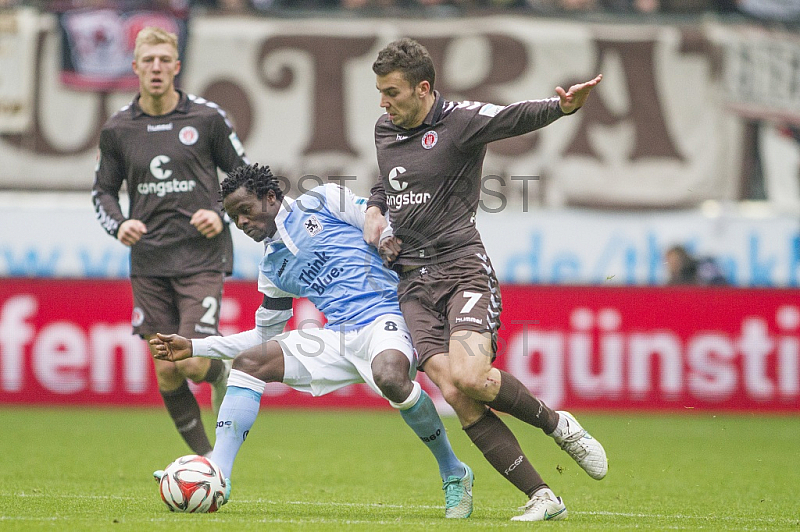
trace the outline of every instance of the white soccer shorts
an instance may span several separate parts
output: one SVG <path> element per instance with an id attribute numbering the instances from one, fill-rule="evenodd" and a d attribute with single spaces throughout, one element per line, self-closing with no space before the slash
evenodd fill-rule
<path id="1" fill-rule="evenodd" d="M 352 384 L 367 383 L 378 395 L 383 396 L 374 381 L 371 364 L 378 354 L 388 349 L 398 350 L 406 356 L 410 364 L 409 376 L 413 380 L 416 374 L 416 362 L 410 334 L 402 317 L 398 315 L 385 315 L 364 327 L 343 332 L 335 329 L 310 328 L 291 331 L 272 338 L 281 345 L 284 355 L 285 372 L 283 383 L 295 389 L 318 397 Z"/>

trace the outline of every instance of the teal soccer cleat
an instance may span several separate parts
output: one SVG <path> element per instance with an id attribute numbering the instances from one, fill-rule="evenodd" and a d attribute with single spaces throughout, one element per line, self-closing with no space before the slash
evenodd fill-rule
<path id="1" fill-rule="evenodd" d="M 230 478 L 226 478 L 225 481 L 225 491 L 224 498 L 221 504 L 221 505 L 225 505 L 228 501 L 230 497 L 232 488 L 232 484 Z"/>
<path id="2" fill-rule="evenodd" d="M 465 464 L 466 474 L 462 477 L 450 476 L 443 484 L 443 489 L 445 493 L 445 518 L 461 519 L 470 517 L 473 510 L 473 500 L 472 489 L 474 481 L 474 475 L 470 467 Z"/>

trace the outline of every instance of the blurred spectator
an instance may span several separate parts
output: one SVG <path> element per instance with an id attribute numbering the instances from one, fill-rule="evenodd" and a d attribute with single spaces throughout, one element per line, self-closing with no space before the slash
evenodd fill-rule
<path id="1" fill-rule="evenodd" d="M 728 12 L 734 10 L 736 0 L 598 0 L 603 9 L 608 12 L 619 13 L 631 12 L 638 13 L 696 14 L 707 12 Z"/>
<path id="2" fill-rule="evenodd" d="M 569 11 L 589 11 L 597 9 L 598 5 L 596 0 L 560 0 L 559 3 L 562 10 Z"/>
<path id="3" fill-rule="evenodd" d="M 218 12 L 225 13 L 243 13 L 258 7 L 257 2 L 254 0 L 252 5 L 246 0 L 192 0 L 190 3 L 193 8 L 197 7 L 204 8 Z M 273 4 L 272 0 L 266 1 L 269 5 Z"/>
<path id="4" fill-rule="evenodd" d="M 342 8 L 350 10 L 368 8 L 389 8 L 401 3 L 394 0 L 340 0 L 339 4 Z M 420 2 L 425 4 L 442 3 L 435 1 L 429 2 Z M 328 7 L 335 7 L 334 4 Z"/>
<path id="5" fill-rule="evenodd" d="M 532 6 L 539 4 L 556 4 L 559 10 L 568 12 L 575 11 L 602 11 L 610 13 L 631 13 L 652 14 L 657 13 L 680 14 L 697 14 L 707 12 L 729 12 L 735 10 L 737 2 L 755 2 L 759 0 L 528 0 Z M 783 0 L 794 2 L 800 2 L 800 0 Z"/>
<path id="6" fill-rule="evenodd" d="M 715 260 L 711 257 L 694 257 L 683 245 L 676 245 L 669 248 L 665 254 L 668 276 L 667 285 L 691 285 L 720 286 L 728 284 L 722 271 Z"/>
<path id="7" fill-rule="evenodd" d="M 782 22 L 796 22 L 800 21 L 800 0 L 737 0 L 737 6 L 740 12 L 765 21 Z"/>
<path id="8" fill-rule="evenodd" d="M 666 13 L 699 13 L 718 10 L 721 4 L 729 4 L 737 0 L 527 0 L 531 7 L 543 11 L 547 10 L 551 11 L 574 12 L 589 11 L 615 13 L 639 13 L 643 14 Z"/>
<path id="9" fill-rule="evenodd" d="M 661 7 L 660 0 L 633 0 L 631 3 L 634 11 L 644 13 L 654 13 L 658 11 Z"/>

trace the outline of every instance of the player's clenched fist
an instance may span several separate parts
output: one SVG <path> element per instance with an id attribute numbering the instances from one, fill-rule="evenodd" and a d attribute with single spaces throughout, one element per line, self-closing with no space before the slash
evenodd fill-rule
<path id="1" fill-rule="evenodd" d="M 145 224 L 139 220 L 135 219 L 129 219 L 120 224 L 117 235 L 118 240 L 128 247 L 132 246 L 138 242 L 147 231 L 147 228 Z"/>

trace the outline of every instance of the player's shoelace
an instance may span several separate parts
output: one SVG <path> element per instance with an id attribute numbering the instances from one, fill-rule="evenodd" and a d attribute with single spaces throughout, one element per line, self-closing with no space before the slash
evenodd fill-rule
<path id="1" fill-rule="evenodd" d="M 451 476 L 443 483 L 443 489 L 445 492 L 446 508 L 451 508 L 457 506 L 462 500 L 464 493 L 464 489 L 461 483 L 462 478 Z"/>
<path id="2" fill-rule="evenodd" d="M 587 444 L 581 441 L 586 434 L 586 430 L 581 430 L 567 437 L 558 444 L 565 451 L 578 460 L 585 458 L 590 452 L 590 450 Z"/>

